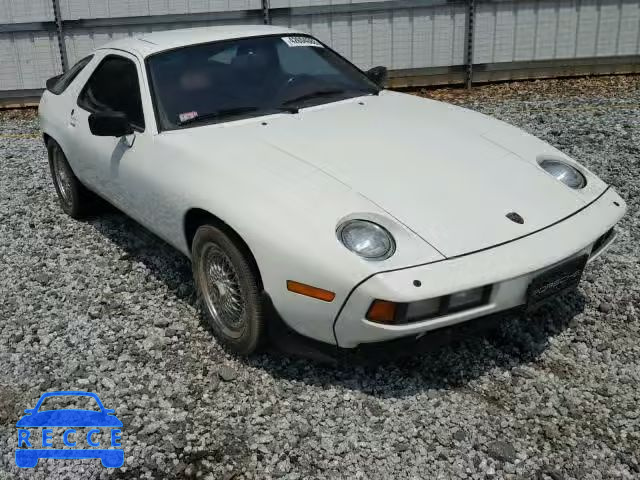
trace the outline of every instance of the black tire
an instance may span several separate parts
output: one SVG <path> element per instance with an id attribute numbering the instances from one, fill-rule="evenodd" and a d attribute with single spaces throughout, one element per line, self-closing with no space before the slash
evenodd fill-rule
<path id="1" fill-rule="evenodd" d="M 259 277 L 250 260 L 229 236 L 221 230 L 211 225 L 202 225 L 197 229 L 192 244 L 192 265 L 199 307 L 206 322 L 223 346 L 238 355 L 250 355 L 262 344 L 265 336 L 265 310 Z"/>
<path id="2" fill-rule="evenodd" d="M 60 146 L 55 141 L 50 140 L 47 145 L 49 165 L 53 183 L 57 193 L 60 205 L 64 212 L 75 219 L 83 218 L 92 212 L 95 201 L 95 196 L 84 187 L 75 175 L 70 166 Z"/>

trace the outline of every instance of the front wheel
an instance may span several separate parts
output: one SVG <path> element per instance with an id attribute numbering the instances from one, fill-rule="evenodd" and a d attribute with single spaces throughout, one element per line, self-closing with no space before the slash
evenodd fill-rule
<path id="1" fill-rule="evenodd" d="M 192 263 L 199 304 L 206 321 L 222 344 L 235 353 L 242 355 L 248 355 L 254 352 L 261 343 L 265 335 L 264 310 L 258 276 L 247 257 L 231 238 L 221 230 L 211 225 L 202 225 L 196 232 L 192 246 Z"/>
<path id="2" fill-rule="evenodd" d="M 48 151 L 49 163 L 52 179 L 63 211 L 73 218 L 77 219 L 86 216 L 90 211 L 94 200 L 93 196 L 80 182 L 72 170 L 60 146 L 54 141 L 50 141 L 47 147 Z"/>

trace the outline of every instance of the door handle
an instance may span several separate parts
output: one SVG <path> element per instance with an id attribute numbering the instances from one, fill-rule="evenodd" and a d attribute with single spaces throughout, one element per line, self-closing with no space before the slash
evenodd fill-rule
<path id="1" fill-rule="evenodd" d="M 77 125 L 77 119 L 75 115 L 75 109 L 72 109 L 70 116 L 69 125 L 72 127 L 76 127 Z"/>

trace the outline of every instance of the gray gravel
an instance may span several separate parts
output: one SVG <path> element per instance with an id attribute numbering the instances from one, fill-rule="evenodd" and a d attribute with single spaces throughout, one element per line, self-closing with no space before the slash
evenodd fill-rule
<path id="1" fill-rule="evenodd" d="M 111 212 L 85 222 L 72 221 L 58 209 L 34 117 L 0 115 L 0 459 L 0 478 L 275 478 L 296 479 L 319 478 L 456 478 L 567 479 L 640 478 L 640 155 L 639 89 L 620 88 L 616 95 L 577 97 L 547 95 L 505 99 L 467 96 L 462 103 L 525 128 L 576 157 L 616 187 L 629 204 L 629 212 L 620 227 L 620 238 L 607 256 L 591 265 L 580 288 L 529 318 L 506 323 L 498 336 L 471 339 L 413 359 L 376 367 L 348 365 L 332 368 L 271 353 L 240 361 L 226 354 L 200 324 L 194 306 L 189 262 L 121 214 Z M 35 470 L 20 470 L 14 465 L 15 424 L 23 409 L 32 407 L 43 391 L 66 389 L 94 390 L 124 423 L 125 468 L 106 471 L 97 460 L 73 461 L 41 460 Z"/>

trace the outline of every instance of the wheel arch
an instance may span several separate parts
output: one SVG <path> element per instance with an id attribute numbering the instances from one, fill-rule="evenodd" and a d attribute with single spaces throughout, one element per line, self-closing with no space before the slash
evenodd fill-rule
<path id="1" fill-rule="evenodd" d="M 256 275 L 260 288 L 264 289 L 261 273 L 258 264 L 252 251 L 248 244 L 240 234 L 230 225 L 219 217 L 204 209 L 198 208 L 191 208 L 185 213 L 183 221 L 183 231 L 185 238 L 187 248 L 189 253 L 191 252 L 193 239 L 198 228 L 203 225 L 209 224 L 223 231 L 238 246 L 249 262 Z"/>
<path id="2" fill-rule="evenodd" d="M 63 147 L 57 139 L 52 135 L 44 131 L 42 134 L 43 141 L 47 150 L 47 154 L 51 156 L 51 147 L 56 146 L 60 149 L 67 160 L 69 167 L 75 176 L 75 171 L 73 167 L 69 162 L 68 157 Z"/>
<path id="3" fill-rule="evenodd" d="M 67 155 L 64 148 L 63 147 L 58 139 L 53 135 L 45 131 L 45 132 L 42 133 L 42 138 L 46 149 L 49 150 L 51 146 L 56 145 L 60 148 L 65 156 L 66 157 Z"/>

